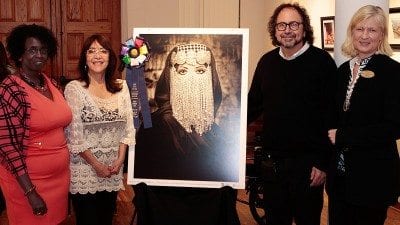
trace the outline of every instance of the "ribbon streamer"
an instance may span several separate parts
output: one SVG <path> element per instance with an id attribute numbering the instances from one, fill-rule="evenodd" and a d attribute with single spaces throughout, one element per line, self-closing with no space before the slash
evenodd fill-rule
<path id="1" fill-rule="evenodd" d="M 120 56 L 122 63 L 122 69 L 126 66 L 126 81 L 130 91 L 134 121 L 134 126 L 136 129 L 140 127 L 140 115 L 142 115 L 143 123 L 143 128 L 148 128 L 152 127 L 151 113 L 148 100 L 147 89 L 144 76 L 144 65 L 147 60 L 148 62 L 150 48 L 148 43 L 144 39 L 137 36 L 135 40 L 130 39 L 123 44 L 122 45 Z"/>

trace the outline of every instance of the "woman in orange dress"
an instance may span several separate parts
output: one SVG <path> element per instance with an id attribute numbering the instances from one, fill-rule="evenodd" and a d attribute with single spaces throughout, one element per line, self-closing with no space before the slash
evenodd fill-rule
<path id="1" fill-rule="evenodd" d="M 0 42 L 0 77 L 2 77 L 6 76 L 11 73 L 9 68 L 9 63 L 7 57 L 6 51 L 4 46 L 2 42 Z M 5 209 L 5 201 L 0 187 L 0 215 Z"/>
<path id="2" fill-rule="evenodd" d="M 0 184 L 6 201 L 7 213 L 10 225 L 55 225 L 60 223 L 67 217 L 68 193 L 70 176 L 69 165 L 69 153 L 64 133 L 64 129 L 70 122 L 72 118 L 71 110 L 66 103 L 61 92 L 56 87 L 49 78 L 44 75 L 42 71 L 48 59 L 56 56 L 57 42 L 51 31 L 44 27 L 36 25 L 22 25 L 13 29 L 7 39 L 7 49 L 17 68 L 16 74 L 1 77 L 0 93 Z"/>

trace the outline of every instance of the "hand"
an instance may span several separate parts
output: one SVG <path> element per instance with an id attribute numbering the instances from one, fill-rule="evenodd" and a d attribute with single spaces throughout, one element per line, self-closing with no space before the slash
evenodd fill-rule
<path id="1" fill-rule="evenodd" d="M 98 162 L 99 163 L 96 163 L 93 167 L 96 172 L 97 176 L 101 177 L 102 178 L 110 178 L 112 174 L 111 173 L 108 166 L 102 163 Z"/>
<path id="2" fill-rule="evenodd" d="M 28 194 L 27 197 L 30 205 L 31 205 L 33 212 L 34 215 L 38 216 L 42 216 L 46 214 L 48 209 L 47 208 L 46 204 L 42 197 L 38 194 L 36 190 L 34 190 Z"/>
<path id="3" fill-rule="evenodd" d="M 37 193 L 35 185 L 32 182 L 28 174 L 29 173 L 26 173 L 16 177 L 17 181 L 21 187 L 22 190 L 28 199 L 28 201 L 32 208 L 33 212 L 34 215 L 41 216 L 46 214 L 47 212 L 47 207 L 45 202 L 41 196 Z"/>
<path id="4" fill-rule="evenodd" d="M 111 173 L 112 174 L 116 174 L 114 175 L 118 174 L 123 164 L 123 160 L 120 160 L 118 159 L 112 163 L 109 167 L 109 169 Z"/>
<path id="5" fill-rule="evenodd" d="M 337 129 L 332 129 L 328 130 L 328 136 L 332 144 L 334 145 L 336 140 L 336 135 Z"/>
<path id="6" fill-rule="evenodd" d="M 324 184 L 326 178 L 326 174 L 325 172 L 320 170 L 315 167 L 312 167 L 312 169 L 310 179 L 311 181 L 310 186 L 312 187 L 316 186 L 320 186 L 320 185 Z"/>

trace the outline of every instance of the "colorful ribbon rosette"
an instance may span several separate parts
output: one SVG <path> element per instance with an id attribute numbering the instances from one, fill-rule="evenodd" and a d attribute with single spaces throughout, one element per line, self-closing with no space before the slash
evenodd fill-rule
<path id="1" fill-rule="evenodd" d="M 140 37 L 136 37 L 134 41 L 132 38 L 127 40 L 122 46 L 121 53 L 121 59 L 124 64 L 128 67 L 137 67 L 144 66 L 144 62 L 148 61 L 150 55 L 149 53 L 150 49 L 149 45 L 144 39 Z"/>
<path id="2" fill-rule="evenodd" d="M 140 114 L 142 115 L 143 121 L 143 127 L 148 128 L 152 127 L 151 115 L 150 110 L 146 88 L 145 80 L 144 75 L 144 68 L 145 62 L 147 62 L 150 56 L 150 47 L 148 43 L 141 37 L 137 37 L 133 40 L 132 38 L 126 41 L 122 46 L 120 56 L 122 63 L 126 68 L 126 79 L 130 92 L 132 103 L 133 114 L 134 120 L 134 126 L 136 129 L 140 127 Z"/>

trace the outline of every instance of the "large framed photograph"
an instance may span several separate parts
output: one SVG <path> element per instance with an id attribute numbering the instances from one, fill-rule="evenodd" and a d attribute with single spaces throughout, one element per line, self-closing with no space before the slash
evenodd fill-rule
<path id="1" fill-rule="evenodd" d="M 388 41 L 392 48 L 396 49 L 400 49 L 400 7 L 395 7 L 397 8 L 390 8 L 389 11 L 389 22 Z"/>
<path id="2" fill-rule="evenodd" d="M 141 127 L 137 129 L 135 149 L 130 148 L 128 154 L 128 184 L 137 184 L 143 182 L 148 185 L 161 186 L 195 187 L 218 188 L 227 186 L 242 190 L 245 186 L 246 146 L 248 70 L 248 51 L 249 39 L 248 29 L 210 28 L 134 28 L 132 37 L 141 37 L 148 43 L 151 49 L 149 61 L 145 65 L 145 77 L 151 113 L 152 128 L 145 128 Z"/>
<path id="3" fill-rule="evenodd" d="M 334 16 L 331 16 L 327 17 L 321 17 L 321 43 L 322 49 L 328 50 L 329 51 L 333 51 L 334 47 L 334 33 L 335 29 L 334 24 Z"/>

